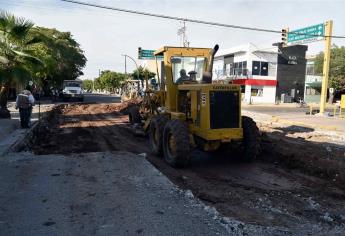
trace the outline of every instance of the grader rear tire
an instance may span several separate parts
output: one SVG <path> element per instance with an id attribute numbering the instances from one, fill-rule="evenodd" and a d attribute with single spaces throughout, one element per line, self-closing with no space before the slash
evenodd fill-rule
<path id="1" fill-rule="evenodd" d="M 169 120 L 168 116 L 163 115 L 160 115 L 153 117 L 150 122 L 149 131 L 149 141 L 152 153 L 156 155 L 161 156 L 163 153 L 163 135 L 164 127 Z"/>
<path id="2" fill-rule="evenodd" d="M 139 107 L 137 106 L 133 106 L 131 107 L 130 107 L 128 112 L 129 114 L 128 113 L 129 118 L 129 122 L 132 124 L 140 124 L 142 119 L 139 111 Z"/>
<path id="3" fill-rule="evenodd" d="M 242 120 L 243 136 L 243 146 L 244 150 L 243 161 L 248 162 L 250 162 L 254 160 L 259 155 L 260 149 L 260 133 L 258 128 L 256 124 L 253 120 L 253 119 L 246 116 L 242 116 Z"/>
<path id="4" fill-rule="evenodd" d="M 189 135 L 188 126 L 186 123 L 179 120 L 169 120 L 165 126 L 163 136 L 163 145 L 164 157 L 166 162 L 173 167 L 186 167 L 190 162 L 190 154 L 191 150 L 189 140 Z"/>

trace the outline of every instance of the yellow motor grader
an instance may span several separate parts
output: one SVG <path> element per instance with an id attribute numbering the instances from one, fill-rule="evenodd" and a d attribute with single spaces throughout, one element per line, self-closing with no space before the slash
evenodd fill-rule
<path id="1" fill-rule="evenodd" d="M 241 157 L 245 161 L 253 160 L 259 153 L 259 132 L 255 122 L 250 118 L 241 115 L 241 93 L 239 85 L 231 84 L 212 84 L 212 72 L 214 57 L 218 49 L 218 45 L 212 48 L 170 47 L 166 46 L 156 51 L 155 56 L 163 56 L 164 62 L 162 77 L 158 79 L 158 90 L 146 89 L 141 106 L 129 108 L 129 119 L 132 124 L 142 124 L 144 130 L 148 135 L 152 152 L 156 155 L 163 155 L 167 163 L 174 167 L 183 167 L 189 164 L 191 151 L 195 148 L 199 148 L 205 151 L 214 151 L 220 148 L 230 147 L 232 143 L 241 143 L 243 151 Z"/>

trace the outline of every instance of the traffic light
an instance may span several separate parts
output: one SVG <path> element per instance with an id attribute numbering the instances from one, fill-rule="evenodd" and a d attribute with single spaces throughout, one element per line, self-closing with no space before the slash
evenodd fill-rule
<path id="1" fill-rule="evenodd" d="M 281 37 L 282 42 L 282 46 L 285 47 L 287 46 L 288 38 L 288 28 L 285 28 L 281 30 L 281 35 L 282 39 Z"/>
<path id="2" fill-rule="evenodd" d="M 142 59 L 141 52 L 142 48 L 140 47 L 138 47 L 138 59 Z"/>

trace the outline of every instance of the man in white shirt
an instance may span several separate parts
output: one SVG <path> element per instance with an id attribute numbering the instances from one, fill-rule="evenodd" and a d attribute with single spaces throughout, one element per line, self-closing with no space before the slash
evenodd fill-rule
<path id="1" fill-rule="evenodd" d="M 29 128 L 30 126 L 30 122 L 32 111 L 32 107 L 34 106 L 35 100 L 32 94 L 29 90 L 24 90 L 22 93 L 18 94 L 16 101 L 16 109 L 20 108 L 19 109 L 21 125 L 22 128 Z"/>

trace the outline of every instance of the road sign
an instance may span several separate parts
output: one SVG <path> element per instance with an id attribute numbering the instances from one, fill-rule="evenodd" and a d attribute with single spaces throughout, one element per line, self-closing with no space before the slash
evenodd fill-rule
<path id="1" fill-rule="evenodd" d="M 155 50 L 149 50 L 138 48 L 138 59 L 145 60 L 154 60 L 155 58 L 154 54 Z M 157 59 L 162 60 L 163 58 L 163 56 L 157 56 Z"/>
<path id="2" fill-rule="evenodd" d="M 325 26 L 322 22 L 322 24 L 319 24 L 291 31 L 288 32 L 287 43 L 290 45 L 296 44 L 300 44 L 317 41 L 322 40 L 324 39 L 325 31 Z"/>

